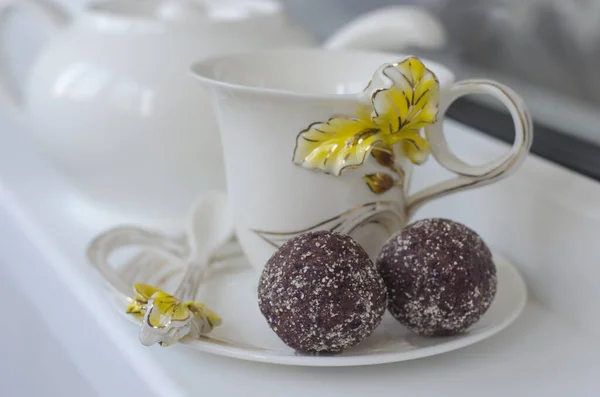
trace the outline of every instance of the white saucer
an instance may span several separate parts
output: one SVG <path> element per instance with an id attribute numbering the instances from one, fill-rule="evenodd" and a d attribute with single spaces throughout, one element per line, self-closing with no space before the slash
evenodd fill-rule
<path id="1" fill-rule="evenodd" d="M 198 298 L 223 318 L 223 324 L 212 331 L 209 337 L 198 339 L 183 338 L 180 342 L 182 346 L 213 354 L 246 360 L 288 365 L 311 366 L 354 366 L 397 362 L 435 355 L 454 350 L 476 343 L 499 332 L 511 324 L 523 310 L 527 297 L 525 282 L 513 265 L 495 254 L 494 258 L 498 272 L 498 290 L 494 301 L 486 314 L 466 333 L 451 337 L 420 337 L 407 330 L 387 314 L 379 328 L 365 342 L 336 356 L 310 356 L 298 354 L 281 342 L 268 326 L 258 308 L 256 296 L 258 275 L 241 257 L 217 264 L 207 274 Z M 118 310 L 123 314 L 127 301 L 116 301 Z M 150 282 L 140 278 L 137 282 Z M 126 317 L 135 321 L 130 315 Z"/>

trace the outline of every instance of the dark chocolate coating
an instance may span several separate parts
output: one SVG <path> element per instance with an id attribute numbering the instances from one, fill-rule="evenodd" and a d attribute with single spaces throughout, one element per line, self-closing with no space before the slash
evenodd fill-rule
<path id="1" fill-rule="evenodd" d="M 420 335 L 437 336 L 451 335 L 462 332 L 479 320 L 489 307 L 495 295 L 497 286 L 496 269 L 489 249 L 477 233 L 463 225 L 446 219 L 427 219 L 408 226 L 388 240 L 381 250 L 377 264 L 388 291 L 388 310 L 401 323 Z"/>
<path id="2" fill-rule="evenodd" d="M 260 309 L 273 331 L 289 346 L 299 352 L 308 353 L 337 352 L 357 344 L 370 335 L 380 323 L 386 308 L 386 294 L 383 281 L 364 249 L 349 236 L 324 231 L 306 233 L 296 237 L 285 243 L 268 261 L 261 275 L 258 290 L 258 301 Z"/>

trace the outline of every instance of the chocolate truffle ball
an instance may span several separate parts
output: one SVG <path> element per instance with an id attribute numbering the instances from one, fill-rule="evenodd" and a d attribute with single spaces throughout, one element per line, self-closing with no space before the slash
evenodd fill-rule
<path id="1" fill-rule="evenodd" d="M 334 353 L 357 344 L 370 335 L 380 323 L 386 308 L 386 293 L 383 281 L 364 249 L 349 236 L 325 231 L 306 233 L 289 240 L 270 258 L 263 271 L 259 283 L 258 292 L 260 309 L 272 329 L 288 346 L 301 353 Z"/>
<path id="2" fill-rule="evenodd" d="M 489 249 L 477 233 L 463 225 L 446 219 L 427 219 L 412 224 L 395 235 L 385 243 L 377 260 L 377 264 L 388 291 L 388 309 L 398 321 L 420 335 L 435 336 L 451 335 L 462 332 L 479 320 L 489 307 L 495 295 L 497 286 L 496 269 Z"/>

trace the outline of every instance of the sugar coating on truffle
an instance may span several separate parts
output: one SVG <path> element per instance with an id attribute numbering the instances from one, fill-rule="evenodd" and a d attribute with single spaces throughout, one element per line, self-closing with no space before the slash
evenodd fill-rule
<path id="1" fill-rule="evenodd" d="M 432 336 L 452 335 L 464 331 L 480 319 L 490 306 L 496 293 L 497 283 L 496 270 L 490 250 L 477 233 L 463 225 L 446 219 L 427 219 L 408 226 L 388 240 L 381 250 L 377 264 L 388 291 L 388 309 L 395 318 L 418 334 Z"/>
<path id="2" fill-rule="evenodd" d="M 268 261 L 261 275 L 258 290 L 258 301 L 260 309 L 273 331 L 289 346 L 300 353 L 337 352 L 357 344 L 370 335 L 380 323 L 386 308 L 386 294 L 383 281 L 366 252 L 350 236 L 324 231 L 317 231 L 297 236 L 284 244 Z"/>

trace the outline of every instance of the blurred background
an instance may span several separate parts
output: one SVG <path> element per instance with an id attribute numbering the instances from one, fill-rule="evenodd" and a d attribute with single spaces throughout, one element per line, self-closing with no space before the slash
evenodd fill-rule
<path id="1" fill-rule="evenodd" d="M 435 50 L 410 49 L 413 53 L 439 61 L 451 67 L 459 79 L 473 76 L 493 78 L 515 88 L 526 100 L 536 122 L 536 139 L 532 152 L 600 181 L 600 0 L 281 0 L 290 19 L 305 28 L 322 41 L 348 22 L 364 13 L 386 5 L 411 4 L 427 9 L 441 20 L 447 32 L 448 41 L 443 49 Z M 12 314 L 25 326 L 8 329 L 9 335 L 2 337 L 14 343 L 5 343 L 0 355 L 17 357 L 17 361 L 3 362 L 8 367 L 17 367 L 27 374 L 46 372 L 27 387 L 30 395 L 44 393 L 54 395 L 50 391 L 67 388 L 74 396 L 93 395 L 88 385 L 78 380 L 76 368 L 65 359 L 49 337 L 37 331 L 40 327 L 24 309 Z M 17 10 L 7 22 L 3 45 L 6 56 L 12 59 L 11 67 L 15 80 L 6 82 L 16 93 L 26 80 L 29 70 L 46 39 L 34 20 Z M 510 117 L 496 104 L 479 97 L 456 102 L 452 109 L 451 116 L 497 138 L 512 141 Z M 74 14 L 93 0 L 53 0 Z M 0 295 L 10 302 L 21 301 L 21 292 L 0 284 Z M 27 343 L 39 359 L 33 361 L 21 354 L 21 347 Z M 0 113 L 6 116 L 8 110 L 0 107 Z M 0 367 L 5 375 L 8 369 Z"/>

